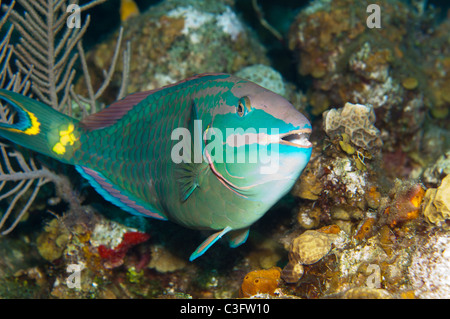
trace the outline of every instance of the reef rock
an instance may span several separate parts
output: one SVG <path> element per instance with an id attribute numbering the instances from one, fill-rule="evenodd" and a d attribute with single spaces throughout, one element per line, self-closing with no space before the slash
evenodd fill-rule
<path id="1" fill-rule="evenodd" d="M 157 271 L 161 273 L 173 272 L 184 268 L 187 264 L 185 260 L 175 255 L 160 245 L 154 245 L 151 249 L 152 258 L 148 266 L 149 268 L 153 268 Z"/>
<path id="2" fill-rule="evenodd" d="M 130 41 L 131 47 L 131 55 L 128 93 L 154 89 L 186 78 L 190 76 L 208 71 L 234 73 L 246 66 L 257 64 L 268 64 L 264 48 L 253 35 L 249 28 L 241 20 L 230 6 L 220 1 L 213 1 L 197 0 L 193 1 L 167 0 L 153 6 L 139 16 L 130 18 L 123 25 L 124 29 L 123 42 Z M 106 69 L 114 51 L 117 33 L 94 48 L 89 54 L 90 69 L 96 73 L 101 74 L 101 69 Z M 122 67 L 119 63 L 114 80 L 118 84 Z M 100 79 L 93 77 L 94 86 Z M 116 98 L 112 94 L 111 99 Z"/>
<path id="3" fill-rule="evenodd" d="M 392 296 L 387 290 L 383 289 L 375 288 L 359 287 L 357 288 L 352 288 L 345 292 L 343 296 L 343 299 L 390 299 L 393 297 Z"/>

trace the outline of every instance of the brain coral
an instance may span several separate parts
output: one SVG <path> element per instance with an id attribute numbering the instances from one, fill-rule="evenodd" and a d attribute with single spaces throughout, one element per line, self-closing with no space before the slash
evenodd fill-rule
<path id="1" fill-rule="evenodd" d="M 381 147 L 382 143 L 379 130 L 374 126 L 375 116 L 373 109 L 371 107 L 359 104 L 346 103 L 344 107 L 339 109 L 331 109 L 323 113 L 324 123 L 324 129 L 328 136 L 333 137 L 337 134 L 346 133 L 355 145 L 368 150 L 374 147 Z"/>

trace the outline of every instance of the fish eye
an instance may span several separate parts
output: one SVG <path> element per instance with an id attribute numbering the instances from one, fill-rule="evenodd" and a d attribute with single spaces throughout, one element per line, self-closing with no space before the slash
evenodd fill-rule
<path id="1" fill-rule="evenodd" d="M 245 114 L 245 108 L 242 101 L 239 101 L 238 105 L 237 106 L 237 114 L 241 117 L 243 117 Z"/>
<path id="2" fill-rule="evenodd" d="M 236 108 L 236 111 L 239 116 L 242 117 L 251 111 L 250 100 L 247 98 L 249 97 L 244 97 L 240 99 L 238 104 Z"/>

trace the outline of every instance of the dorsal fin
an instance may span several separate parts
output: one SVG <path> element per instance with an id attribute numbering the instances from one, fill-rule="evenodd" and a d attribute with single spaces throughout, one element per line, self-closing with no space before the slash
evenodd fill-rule
<path id="1" fill-rule="evenodd" d="M 99 129 L 113 125 L 125 115 L 129 111 L 143 100 L 150 95 L 162 90 L 179 85 L 186 82 L 208 76 L 229 76 L 228 74 L 220 73 L 202 73 L 185 79 L 172 84 L 167 85 L 160 88 L 131 94 L 120 100 L 113 103 L 106 108 L 94 114 L 88 116 L 80 122 L 80 125 L 89 131 Z"/>
<path id="2" fill-rule="evenodd" d="M 123 99 L 115 102 L 106 108 L 94 114 L 88 116 L 80 122 L 80 125 L 89 131 L 103 128 L 114 124 L 126 114 L 130 110 L 148 96 L 153 93 L 154 89 L 150 91 L 140 92 L 129 95 Z"/>

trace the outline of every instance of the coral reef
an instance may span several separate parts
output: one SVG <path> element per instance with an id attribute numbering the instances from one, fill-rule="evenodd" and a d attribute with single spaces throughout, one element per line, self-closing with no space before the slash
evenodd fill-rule
<path id="1" fill-rule="evenodd" d="M 447 152 L 439 157 L 436 162 L 431 165 L 425 169 L 424 170 L 422 175 L 424 182 L 425 182 L 433 184 L 438 184 L 439 181 L 441 176 L 450 174 L 450 151 L 447 151 Z"/>
<path id="2" fill-rule="evenodd" d="M 343 294 L 343 298 L 346 299 L 391 299 L 392 295 L 387 291 L 383 289 L 374 288 L 360 287 L 358 288 L 352 288 L 347 291 Z"/>
<path id="3" fill-rule="evenodd" d="M 362 224 L 357 232 L 354 237 L 355 239 L 360 241 L 364 239 L 366 239 L 372 236 L 373 234 L 373 227 L 377 220 L 373 217 L 368 217 Z"/>
<path id="4" fill-rule="evenodd" d="M 418 245 L 412 256 L 412 261 L 408 273 L 410 279 L 416 296 L 422 298 L 431 299 L 441 298 L 448 299 L 450 296 L 450 237 L 448 233 L 438 232 L 427 238 L 425 243 Z"/>
<path id="5" fill-rule="evenodd" d="M 98 252 L 101 258 L 103 259 L 105 268 L 114 268 L 119 266 L 123 264 L 123 260 L 128 250 L 132 247 L 146 241 L 151 237 L 147 234 L 138 232 L 128 232 L 123 235 L 122 242 L 118 246 L 113 248 L 109 248 L 103 245 L 98 246 Z"/>
<path id="6" fill-rule="evenodd" d="M 101 103 L 78 97 L 94 88 L 104 88 L 104 104 L 114 100 L 123 87 L 120 79 L 127 66 L 118 65 L 113 74 L 110 61 L 121 57 L 115 38 L 131 44 L 129 92 L 154 89 L 194 74 L 208 71 L 232 73 L 255 82 L 286 97 L 299 109 L 309 113 L 313 127 L 311 160 L 289 194 L 252 228 L 247 243 L 234 250 L 220 244 L 204 258 L 188 263 L 189 248 L 200 239 L 190 230 L 129 215 L 113 208 L 90 192 L 73 172 L 50 171 L 26 152 L 22 155 L 1 143 L 0 208 L 8 215 L 0 220 L 0 228 L 19 226 L 12 237 L 0 237 L 0 298 L 349 298 L 450 298 L 450 232 L 450 134 L 449 125 L 450 49 L 448 38 L 450 24 L 448 17 L 441 23 L 432 8 L 417 9 L 405 2 L 390 0 L 382 3 L 382 29 L 369 29 L 366 24 L 368 0 L 315 0 L 299 10 L 287 37 L 289 49 L 297 59 L 291 61 L 295 77 L 272 67 L 265 48 L 250 27 L 247 15 L 237 11 L 233 1 L 163 0 L 139 14 L 132 0 L 122 0 L 122 31 L 108 35 L 82 58 L 80 66 L 85 76 L 61 78 L 59 96 L 53 97 L 55 106 L 67 98 L 74 101 L 63 106 L 78 117 L 95 111 Z M 1 86 L 27 94 L 26 73 L 7 84 L 12 74 L 7 46 L 16 45 L 11 28 L 0 43 Z M 91 88 L 84 89 L 86 70 L 90 76 Z M 0 108 L 0 120 L 10 119 L 4 108 Z M 112 78 L 112 86 L 105 89 L 101 82 Z M 265 7 L 255 3 L 261 18 Z M 85 55 L 72 41 L 74 52 Z M 289 60 L 288 55 L 271 58 Z M 23 67 L 29 66 L 24 53 Z M 64 86 L 74 80 L 75 86 Z"/>
<path id="7" fill-rule="evenodd" d="M 401 189 L 397 189 L 393 200 L 391 205 L 385 209 L 382 218 L 386 218 L 386 223 L 392 228 L 396 227 L 410 220 L 416 219 L 419 215 L 421 205 L 425 192 L 421 185 L 415 184 L 411 186 Z"/>
<path id="8" fill-rule="evenodd" d="M 334 105 L 343 105 L 348 102 L 372 106 L 378 119 L 376 125 L 380 130 L 382 139 L 386 149 L 394 150 L 400 148 L 408 152 L 419 149 L 421 145 L 421 129 L 425 120 L 425 111 L 429 110 L 436 119 L 445 119 L 448 115 L 447 93 L 444 87 L 448 87 L 449 47 L 447 37 L 449 25 L 448 21 L 437 25 L 433 17 L 435 13 L 429 8 L 420 12 L 400 1 L 383 1 L 381 28 L 372 29 L 365 24 L 369 14 L 366 9 L 370 1 L 339 0 L 337 1 L 315 1 L 301 11 L 292 25 L 289 35 L 289 47 L 299 59 L 298 72 L 302 77 L 311 76 L 313 84 L 309 87 L 308 99 L 313 115 L 319 115 Z M 406 21 L 416 21 L 412 25 Z M 409 139 L 410 143 L 401 143 Z"/>
<path id="9" fill-rule="evenodd" d="M 175 255 L 163 247 L 159 245 L 154 245 L 151 249 L 151 259 L 148 265 L 149 268 L 152 268 L 161 273 L 172 272 L 183 269 L 187 265 L 187 261 Z"/>
<path id="10" fill-rule="evenodd" d="M 246 67 L 238 71 L 236 75 L 242 78 L 247 79 L 260 85 L 263 87 L 283 96 L 285 96 L 286 92 L 285 83 L 284 85 L 283 79 L 280 73 L 268 66 L 259 64 Z"/>
<path id="11" fill-rule="evenodd" d="M 299 111 L 304 112 L 306 108 L 305 99 L 306 98 L 302 92 L 298 90 L 294 84 L 285 80 L 279 72 L 271 67 L 263 64 L 255 64 L 242 68 L 234 74 L 244 79 L 247 79 L 283 96 L 291 102 Z"/>
<path id="12" fill-rule="evenodd" d="M 70 240 L 71 235 L 68 229 L 57 224 L 61 222 L 57 219 L 53 219 L 44 229 L 44 231 L 36 240 L 37 247 L 40 254 L 43 258 L 51 262 L 61 257 L 67 245 Z"/>

